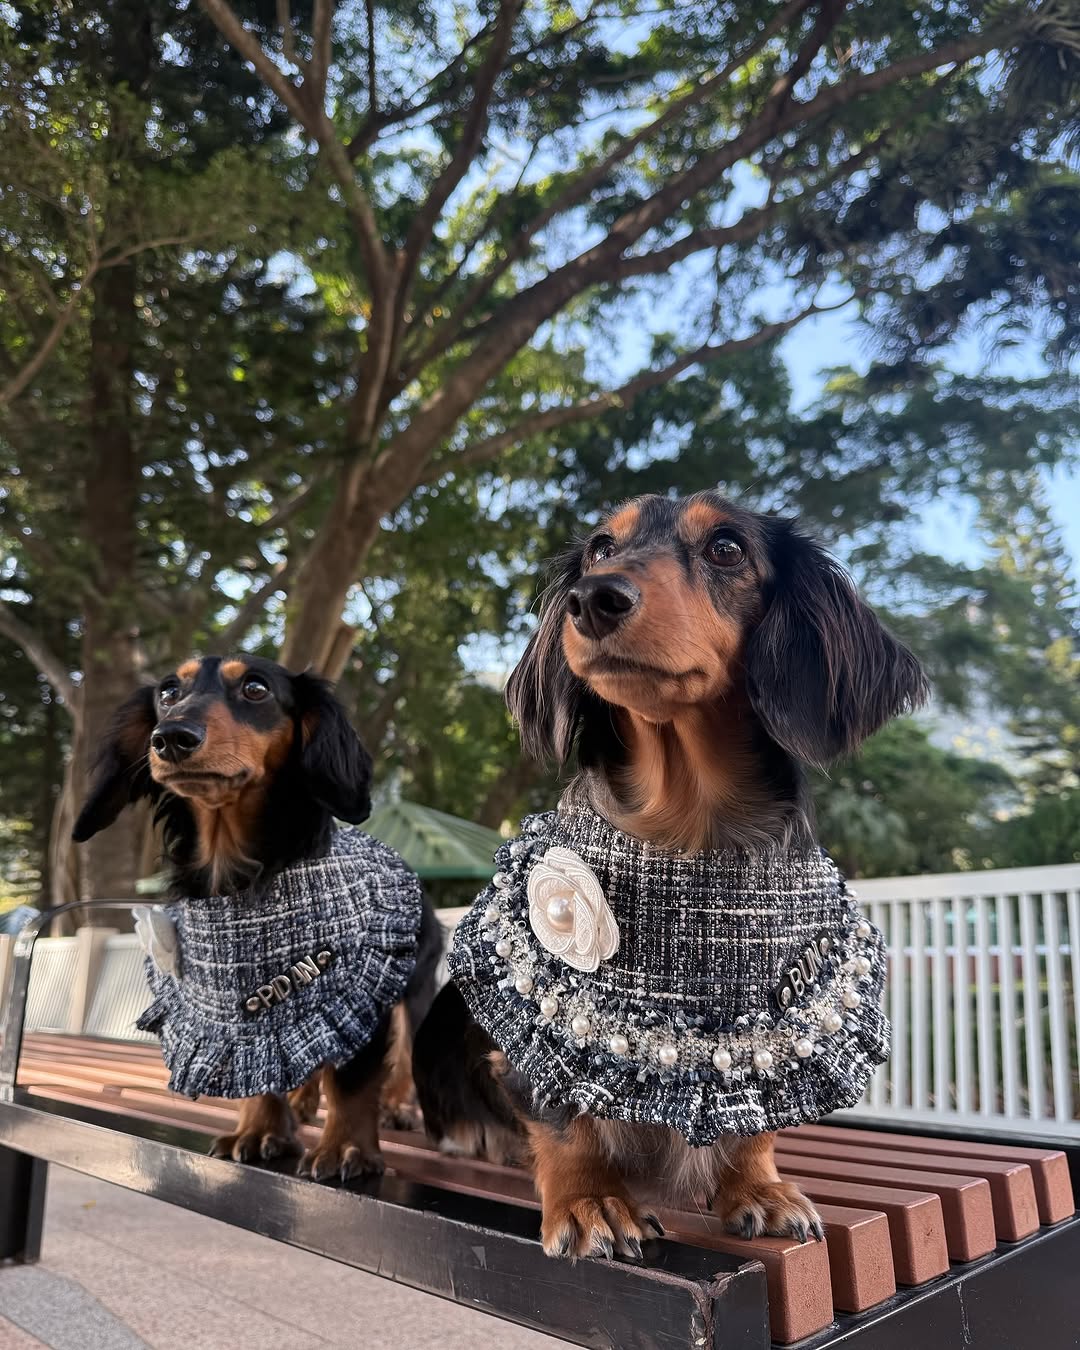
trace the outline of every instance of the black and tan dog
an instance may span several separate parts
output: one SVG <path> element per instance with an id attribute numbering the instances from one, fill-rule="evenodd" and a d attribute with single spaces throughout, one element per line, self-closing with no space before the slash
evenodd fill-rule
<path id="1" fill-rule="evenodd" d="M 244 655 L 189 660 L 156 684 L 140 688 L 117 711 L 96 762 L 89 795 L 75 825 L 74 838 L 82 842 L 110 824 L 126 805 L 146 797 L 153 803 L 174 896 L 204 896 L 238 891 L 265 881 L 287 866 L 326 854 L 335 817 L 357 824 L 370 812 L 371 759 L 326 682 L 309 674 L 292 674 L 269 660 Z M 425 901 L 416 966 L 406 994 L 363 1051 L 347 1064 L 320 1073 L 328 1114 L 319 1143 L 302 1158 L 300 1171 L 318 1180 L 349 1179 L 383 1171 L 378 1139 L 380 1108 L 393 1119 L 407 1118 L 412 1110 L 411 1037 L 431 1002 L 442 934 L 429 904 Z M 240 1161 L 267 1160 L 296 1150 L 296 1123 L 312 1116 L 319 1098 L 319 1075 L 287 1098 L 269 1093 L 242 1102 L 235 1130 L 215 1140 L 213 1153 Z"/>
<path id="2" fill-rule="evenodd" d="M 668 850 L 772 850 L 812 838 L 813 826 L 804 769 L 852 751 L 888 719 L 923 702 L 927 687 L 915 657 L 885 630 L 839 566 L 788 521 L 743 510 L 718 495 L 706 493 L 680 499 L 643 497 L 617 511 L 562 560 L 546 595 L 538 627 L 508 685 L 507 697 L 527 752 L 565 762 L 576 753 L 579 768 L 563 799 L 587 804 L 618 830 Z M 821 1236 L 820 1223 L 811 1204 L 776 1172 L 772 1134 L 722 1138 L 709 1147 L 694 1148 L 665 1126 L 546 1116 L 531 1109 L 530 1090 L 510 1072 L 497 1084 L 488 1063 L 500 1064 L 495 1044 L 470 1017 L 460 994 L 451 985 L 439 995 L 414 1050 L 417 1085 L 428 1126 L 451 1147 L 502 1156 L 520 1146 L 529 1160 L 543 1207 L 542 1236 L 549 1254 L 637 1253 L 653 1204 L 706 1202 L 735 1233 Z M 447 1066 L 464 1062 L 468 1077 L 448 1077 Z"/>

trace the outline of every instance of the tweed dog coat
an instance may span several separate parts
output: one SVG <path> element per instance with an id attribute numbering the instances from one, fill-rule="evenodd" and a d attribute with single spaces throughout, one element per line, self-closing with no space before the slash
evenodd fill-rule
<path id="1" fill-rule="evenodd" d="M 159 1037 L 173 1092 L 241 1099 L 300 1087 L 322 1064 L 344 1064 L 368 1044 L 388 1011 L 401 999 L 414 967 L 421 916 L 421 889 L 417 877 L 394 851 L 356 829 L 337 829 L 327 855 L 286 867 L 265 888 L 204 898 L 186 898 L 139 918 L 149 952 L 146 970 L 154 999 L 137 1024 Z"/>
<path id="2" fill-rule="evenodd" d="M 753 855 L 734 850 L 665 851 L 614 829 L 595 812 L 576 807 L 525 818 L 521 837 L 500 847 L 495 878 L 459 926 L 449 959 L 451 972 L 472 1012 L 532 1087 L 536 1107 L 562 1107 L 620 1121 L 668 1125 L 697 1147 L 725 1135 L 751 1135 L 814 1120 L 860 1100 L 874 1066 L 888 1058 L 889 1025 L 878 1006 L 886 967 L 881 936 L 861 915 L 837 868 L 820 847 L 810 844 Z"/>

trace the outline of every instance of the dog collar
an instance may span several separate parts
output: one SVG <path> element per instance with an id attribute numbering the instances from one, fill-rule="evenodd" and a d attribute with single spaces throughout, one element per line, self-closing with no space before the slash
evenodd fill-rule
<path id="1" fill-rule="evenodd" d="M 393 850 L 356 829 L 335 830 L 328 854 L 284 868 L 266 888 L 204 898 L 185 898 L 162 909 L 139 913 L 139 930 L 148 949 L 146 969 L 154 1000 L 138 1021 L 139 1028 L 159 1035 L 173 1092 L 241 1099 L 300 1087 L 320 1065 L 345 1063 L 368 1044 L 388 1011 L 400 1000 L 414 968 L 421 915 L 420 881 Z"/>
<path id="2" fill-rule="evenodd" d="M 874 1066 L 888 1058 L 889 1025 L 878 1006 L 886 967 L 881 935 L 861 914 L 837 867 L 818 845 L 799 845 L 752 854 L 735 850 L 671 851 L 652 846 L 615 829 L 591 810 L 576 807 L 525 818 L 522 835 L 498 849 L 495 876 L 458 928 L 448 964 L 472 1012 L 531 1086 L 537 1108 L 565 1108 L 615 1120 L 668 1125 L 697 1147 L 727 1134 L 752 1135 L 810 1121 L 861 1099 Z"/>

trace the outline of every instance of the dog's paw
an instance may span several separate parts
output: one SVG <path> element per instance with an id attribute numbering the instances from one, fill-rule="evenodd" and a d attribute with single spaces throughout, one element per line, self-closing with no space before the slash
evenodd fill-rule
<path id="1" fill-rule="evenodd" d="M 384 1129 L 407 1131 L 417 1131 L 423 1129 L 423 1119 L 418 1105 L 410 1101 L 384 1102 L 380 1105 L 380 1126 Z"/>
<path id="2" fill-rule="evenodd" d="M 385 1162 L 380 1152 L 364 1148 L 348 1141 L 340 1142 L 321 1140 L 315 1147 L 305 1152 L 298 1167 L 298 1175 L 310 1178 L 317 1182 L 339 1181 L 343 1182 L 380 1177 L 385 1171 Z"/>
<path id="3" fill-rule="evenodd" d="M 636 1261 L 642 1258 L 641 1241 L 650 1235 L 649 1229 L 662 1236 L 663 1230 L 656 1216 L 636 1209 L 625 1196 L 606 1195 L 578 1197 L 544 1205 L 541 1230 L 543 1249 L 548 1256 L 574 1258 L 587 1256 L 620 1257 Z"/>
<path id="4" fill-rule="evenodd" d="M 294 1156 L 301 1151 L 295 1137 L 271 1132 L 253 1131 L 240 1131 L 215 1137 L 210 1148 L 211 1157 L 228 1158 L 241 1163 L 268 1161 L 287 1156 Z"/>
<path id="5" fill-rule="evenodd" d="M 737 1186 L 727 1193 L 721 1193 L 714 1202 L 714 1210 L 722 1220 L 727 1231 L 746 1239 L 764 1236 L 792 1238 L 805 1243 L 811 1236 L 820 1241 L 825 1236 L 822 1222 L 813 1204 L 791 1183 L 777 1181 L 748 1186 Z"/>

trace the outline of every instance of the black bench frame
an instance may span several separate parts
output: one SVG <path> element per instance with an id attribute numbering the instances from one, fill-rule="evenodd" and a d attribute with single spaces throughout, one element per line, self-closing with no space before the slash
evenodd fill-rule
<path id="1" fill-rule="evenodd" d="M 0 1057 L 0 1260 L 34 1261 L 40 1253 L 47 1165 L 52 1162 L 585 1346 L 666 1350 L 766 1350 L 770 1343 L 764 1269 L 761 1264 L 671 1241 L 649 1243 L 640 1266 L 594 1259 L 552 1266 L 538 1245 L 538 1217 L 531 1211 L 388 1176 L 356 1187 L 330 1188 L 291 1176 L 287 1166 L 244 1166 L 206 1156 L 209 1136 L 195 1130 L 161 1126 L 26 1093 L 15 1085 L 33 948 L 37 935 L 61 913 L 82 908 L 131 908 L 114 902 L 75 902 L 33 921 L 16 940 Z M 911 1346 L 1071 1350 L 1079 1344 L 1072 1301 L 1080 1258 L 1080 1216 L 1017 1245 L 1003 1244 L 996 1253 L 920 1289 L 905 1290 L 864 1315 L 841 1317 L 803 1347 L 843 1346 L 845 1350 L 910 1350 Z M 1073 1169 L 1074 1189 L 1080 1184 L 1080 1146 L 1062 1140 Z M 1014 1143 L 1037 1142 L 1011 1134 Z"/>

